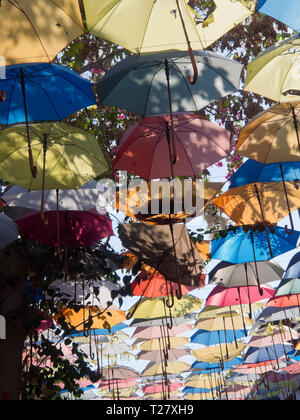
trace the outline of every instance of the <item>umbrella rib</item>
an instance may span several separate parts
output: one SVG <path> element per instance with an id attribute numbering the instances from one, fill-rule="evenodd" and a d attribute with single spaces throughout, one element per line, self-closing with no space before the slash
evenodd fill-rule
<path id="1" fill-rule="evenodd" d="M 49 171 L 49 175 L 58 165 L 60 160 L 62 159 L 64 160 L 69 173 L 70 173 L 71 177 L 71 178 L 73 181 L 74 189 L 78 189 L 77 188 L 74 176 L 73 177 L 73 172 L 72 172 L 66 159 L 64 156 L 64 153 L 56 149 L 55 145 L 53 144 L 47 147 L 54 149 L 55 152 L 59 154 L 59 157 L 56 162 L 54 166 L 52 167 L 50 173 Z"/>
<path id="2" fill-rule="evenodd" d="M 183 77 L 184 82 L 189 92 L 194 103 L 195 109 L 196 111 L 197 109 L 197 105 L 194 99 L 194 97 L 193 95 L 190 87 L 192 86 L 187 80 L 187 78 Z M 178 70 L 179 74 L 181 74 L 183 76 L 181 71 L 177 64 L 176 63 L 176 62 L 171 59 L 170 60 L 176 68 Z"/>
<path id="3" fill-rule="evenodd" d="M 145 116 L 148 104 L 148 101 L 150 96 L 150 92 L 152 88 L 153 83 L 156 75 L 157 75 L 158 72 L 162 70 L 162 62 L 160 62 L 152 76 L 152 78 L 147 94 L 147 99 L 146 97 L 144 111 L 142 115 Z"/>
<path id="4" fill-rule="evenodd" d="M 197 176 L 196 172 L 195 172 L 190 159 L 187 153 L 186 148 L 182 145 L 181 141 L 176 132 L 175 130 L 175 133 L 174 133 L 184 152 L 184 154 L 185 154 L 192 171 L 195 177 L 196 176 Z"/>

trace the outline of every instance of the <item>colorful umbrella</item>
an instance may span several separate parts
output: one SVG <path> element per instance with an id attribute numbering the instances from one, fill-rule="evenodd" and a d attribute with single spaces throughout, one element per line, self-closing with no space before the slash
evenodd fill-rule
<path id="1" fill-rule="evenodd" d="M 236 149 L 239 154 L 250 158 L 265 164 L 280 162 L 284 161 L 289 162 L 296 162 L 299 160 L 300 146 L 300 140 L 298 127 L 299 123 L 299 102 L 294 102 L 281 103 L 277 104 L 257 115 L 241 130 Z"/>
<path id="2" fill-rule="evenodd" d="M 283 277 L 283 280 L 298 278 L 300 275 L 300 252 L 297 252 L 291 259 L 287 266 L 286 271 Z"/>
<path id="3" fill-rule="evenodd" d="M 279 3 L 275 0 L 259 0 L 257 7 L 257 11 L 272 17 L 273 18 L 284 23 L 286 25 L 290 27 L 299 33 L 300 31 L 300 18 L 299 20 L 300 12 L 300 6 L 298 0 L 283 0 Z"/>
<path id="4" fill-rule="evenodd" d="M 216 345 L 222 343 L 229 343 L 239 339 L 245 337 L 244 329 L 238 329 L 234 331 L 231 329 L 220 330 L 214 331 L 210 331 L 201 329 L 197 329 L 197 330 L 191 337 L 191 343 L 196 343 L 201 344 L 205 346 L 211 346 Z"/>
<path id="5" fill-rule="evenodd" d="M 249 364 L 265 362 L 278 360 L 279 358 L 284 356 L 288 352 L 292 350 L 291 345 L 283 344 L 278 344 L 274 346 L 268 346 L 263 348 L 257 347 L 250 347 L 247 351 L 244 357 L 244 363 Z"/>
<path id="6" fill-rule="evenodd" d="M 141 377 L 150 376 L 157 376 L 166 374 L 169 375 L 176 375 L 189 370 L 190 369 L 190 365 L 184 362 L 174 361 L 169 361 L 167 367 L 161 365 L 163 364 L 160 363 L 150 362 L 147 366 L 140 374 Z"/>
<path id="7" fill-rule="evenodd" d="M 139 377 L 139 372 L 131 368 L 124 366 L 118 365 L 114 365 L 116 366 L 104 368 L 103 371 L 103 377 L 107 380 L 108 378 L 112 378 L 115 380 L 121 380 L 138 379 Z"/>
<path id="8" fill-rule="evenodd" d="M 2 30 L 0 53 L 5 59 L 7 65 L 16 63 L 39 62 L 44 61 L 49 62 L 53 60 L 58 53 L 76 38 L 83 34 L 84 30 L 80 10 L 79 3 L 74 0 L 61 0 L 58 5 L 55 1 L 39 0 L 34 2 L 21 0 L 2 0 L 1 4 L 0 17 L 3 22 Z"/>
<path id="9" fill-rule="evenodd" d="M 150 339 L 162 337 L 162 331 L 160 326 L 155 326 L 157 327 L 137 327 L 132 335 L 132 338 L 139 339 L 139 338 L 146 339 Z M 173 326 L 173 328 L 169 330 L 169 336 L 178 336 L 183 333 L 192 329 L 192 325 L 190 324 L 180 324 L 182 325 Z"/>
<path id="10" fill-rule="evenodd" d="M 300 38 L 298 33 L 268 48 L 258 55 L 247 67 L 247 73 L 244 88 L 244 90 L 264 96 L 276 102 L 288 102 L 300 100 L 299 90 L 298 65 Z"/>
<path id="11" fill-rule="evenodd" d="M 160 393 L 164 391 L 164 383 L 156 383 L 152 385 L 144 385 L 142 389 L 144 394 L 156 393 Z M 178 390 L 181 388 L 182 388 L 182 383 L 177 382 L 173 382 L 169 384 L 169 388 L 170 392 Z"/>
<path id="12" fill-rule="evenodd" d="M 139 347 L 139 350 L 144 351 L 159 351 L 163 349 L 164 343 L 161 338 L 156 338 L 149 340 L 145 341 L 143 340 Z M 169 350 L 177 348 L 186 344 L 189 342 L 189 338 L 185 337 L 178 337 L 170 336 L 168 345 Z M 134 341 L 133 346 L 134 346 L 138 343 Z"/>
<path id="13" fill-rule="evenodd" d="M 300 278 L 296 278 L 292 279 L 283 279 L 279 284 L 276 290 L 274 297 L 276 297 L 286 295 L 291 295 L 300 294 Z"/>
<path id="14" fill-rule="evenodd" d="M 0 214 L 0 249 L 3 249 L 13 242 L 17 240 L 19 236 L 19 234 L 16 226 L 12 219 L 7 216 L 3 214 Z"/>
<path id="15" fill-rule="evenodd" d="M 296 306 L 300 307 L 300 294 L 290 294 L 292 295 L 277 296 L 270 299 L 269 300 L 266 304 L 267 307 L 288 308 L 291 307 Z"/>
<path id="16" fill-rule="evenodd" d="M 272 259 L 264 226 L 251 229 L 250 227 L 245 226 L 243 227 L 234 227 L 233 229 L 226 232 L 220 232 L 224 236 L 219 235 L 219 237 L 212 240 L 211 250 L 212 258 L 227 261 L 234 264 L 257 261 L 264 261 Z M 269 238 L 271 245 L 273 257 L 280 255 L 293 249 L 297 246 L 299 236 L 299 232 L 295 231 L 290 235 L 286 233 L 284 228 L 277 226 L 271 229 L 267 227 Z"/>
<path id="17" fill-rule="evenodd" d="M 198 360 L 204 362 L 215 363 L 219 362 L 222 370 L 224 361 L 232 360 L 242 353 L 246 346 L 245 343 L 240 342 L 236 345 L 235 343 L 221 343 L 217 345 L 210 346 L 201 348 L 193 351 L 193 356 Z"/>
<path id="18" fill-rule="evenodd" d="M 114 235 L 112 228 L 112 222 L 108 217 L 98 214 L 97 211 L 80 211 L 67 210 L 63 211 L 50 211 L 44 213 L 47 224 L 44 224 L 40 217 L 40 213 L 35 211 L 15 221 L 19 227 L 22 237 L 44 243 L 52 247 L 85 247 L 93 245 L 102 239 Z"/>
<path id="19" fill-rule="evenodd" d="M 161 350 L 153 350 L 149 351 L 145 350 L 143 350 L 136 354 L 136 359 L 141 360 L 147 360 L 153 362 L 157 362 L 157 363 L 162 361 L 162 354 Z M 180 358 L 181 357 L 188 356 L 192 353 L 191 352 L 188 348 L 182 348 L 178 347 L 180 348 L 173 348 L 168 351 L 168 360 L 176 360 Z"/>
<path id="20" fill-rule="evenodd" d="M 201 320 L 196 323 L 195 327 L 202 330 L 213 331 L 219 331 L 238 330 L 243 328 L 244 326 L 250 328 L 253 324 L 253 320 L 246 317 L 244 318 L 241 316 L 235 316 L 230 319 L 228 318 L 223 318 L 219 317 L 215 318 Z"/>
<path id="21" fill-rule="evenodd" d="M 195 177 L 203 170 L 230 154 L 230 132 L 196 114 L 188 113 L 175 113 L 173 117 L 173 131 L 175 138 L 175 145 L 171 144 L 171 115 L 150 116 L 143 119 L 133 127 L 129 128 L 123 137 L 116 157 L 113 166 L 115 170 L 125 170 L 146 179 L 153 179 L 174 177 L 178 176 Z M 142 158 L 147 154 L 147 162 Z"/>

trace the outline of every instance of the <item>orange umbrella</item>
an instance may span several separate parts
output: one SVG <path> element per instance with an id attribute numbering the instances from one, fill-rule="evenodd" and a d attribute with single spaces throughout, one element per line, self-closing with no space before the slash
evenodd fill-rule
<path id="1" fill-rule="evenodd" d="M 289 295 L 277 296 L 272 298 L 267 302 L 266 306 L 278 307 L 282 308 L 285 307 L 300 306 L 300 294 L 291 294 L 293 295 Z"/>

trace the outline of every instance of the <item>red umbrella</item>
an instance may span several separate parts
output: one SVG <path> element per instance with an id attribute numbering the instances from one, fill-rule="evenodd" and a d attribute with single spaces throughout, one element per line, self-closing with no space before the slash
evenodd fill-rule
<path id="1" fill-rule="evenodd" d="M 170 296 L 172 290 L 178 289 L 178 285 L 176 282 L 172 282 L 166 279 L 162 274 L 158 273 L 153 276 L 143 272 L 138 275 L 131 285 L 133 295 L 138 296 L 142 296 L 150 298 L 153 298 L 165 296 Z M 200 284 L 196 286 L 190 286 L 182 285 L 181 288 L 183 295 L 199 287 L 205 287 L 205 275 L 201 276 Z"/>
<path id="2" fill-rule="evenodd" d="M 170 115 L 161 115 L 146 117 L 134 126 L 128 129 L 122 139 L 119 151 L 114 162 L 114 169 L 127 171 L 146 179 L 168 178 L 176 176 L 195 177 L 204 169 L 230 154 L 230 132 L 196 114 L 190 113 L 174 113 L 173 118 L 173 126 L 176 143 L 176 150 L 174 150 L 171 140 L 171 126 Z"/>
<path id="3" fill-rule="evenodd" d="M 163 383 L 158 383 L 151 385 L 147 385 L 143 387 L 143 391 L 145 394 L 160 393 L 164 392 L 165 384 Z M 179 382 L 169 383 L 169 388 L 170 392 L 177 390 L 183 387 L 183 384 Z"/>
<path id="4" fill-rule="evenodd" d="M 272 298 L 267 302 L 266 306 L 269 307 L 275 307 L 282 308 L 296 306 L 300 307 L 300 294 L 291 294 L 293 295 L 289 295 L 277 296 Z"/>
<path id="5" fill-rule="evenodd" d="M 232 306 L 241 304 L 245 304 L 252 303 L 272 297 L 275 293 L 275 289 L 269 286 L 260 286 L 263 292 L 261 296 L 259 291 L 259 287 L 255 286 L 246 286 L 227 288 L 221 285 L 217 285 L 211 292 L 208 296 L 206 300 L 206 306 L 217 306 L 221 307 Z"/>
<path id="6" fill-rule="evenodd" d="M 114 235 L 111 220 L 106 216 L 101 215 L 94 211 L 77 211 L 66 210 L 62 211 L 53 211 L 45 212 L 45 218 L 48 222 L 45 225 L 40 219 L 40 213 L 35 211 L 15 221 L 19 227 L 22 237 L 44 243 L 52 247 L 59 247 L 57 246 L 67 247 L 90 246 L 102 239 Z"/>

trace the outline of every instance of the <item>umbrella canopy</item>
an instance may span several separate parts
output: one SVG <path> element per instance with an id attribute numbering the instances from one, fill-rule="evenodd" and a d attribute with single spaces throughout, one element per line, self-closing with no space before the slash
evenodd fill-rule
<path id="1" fill-rule="evenodd" d="M 130 325 L 132 327 L 142 327 L 140 328 L 157 327 L 166 326 L 166 322 L 168 318 L 168 316 L 163 317 L 165 318 L 158 317 L 160 318 L 148 318 L 150 319 L 141 318 L 133 319 Z M 173 327 L 182 326 L 180 325 L 185 324 L 191 322 L 192 322 L 196 319 L 197 315 L 196 313 L 188 313 L 183 316 L 174 318 L 172 316 L 172 321 Z"/>
<path id="2" fill-rule="evenodd" d="M 287 319 L 294 320 L 298 317 L 300 317 L 300 309 L 297 304 L 293 306 L 280 308 L 282 307 L 278 306 L 280 307 L 272 306 L 266 306 L 260 314 L 258 318 L 256 319 L 259 321 L 263 321 L 265 322 L 266 320 L 271 322 L 276 321 L 283 320 Z M 276 297 L 275 300 L 277 299 Z"/>
<path id="3" fill-rule="evenodd" d="M 44 213 L 47 225 L 41 220 L 40 213 L 35 211 L 21 218 L 16 220 L 23 238 L 29 239 L 44 243 L 52 247 L 67 247 L 90 246 L 96 243 L 102 239 L 114 235 L 112 228 L 112 223 L 109 217 L 98 214 L 96 211 L 80 211 L 67 210 L 63 211 L 50 211 Z"/>
<path id="4" fill-rule="evenodd" d="M 142 391 L 143 389 L 144 394 L 157 393 L 161 392 L 165 392 L 166 386 L 164 383 L 155 383 L 157 384 L 143 386 Z M 178 382 L 174 382 L 169 384 L 169 388 L 170 392 L 177 390 L 181 388 L 182 388 L 182 383 Z"/>
<path id="5" fill-rule="evenodd" d="M 212 363 L 206 362 L 196 361 L 191 365 L 191 369 L 192 369 L 196 371 L 200 370 L 196 373 L 201 373 L 201 371 L 206 370 L 220 369 L 220 363 L 215 363 L 217 362 Z M 238 365 L 240 365 L 243 359 L 240 357 L 236 357 L 233 359 L 228 361 L 224 361 L 222 366 L 223 370 L 231 369 Z"/>
<path id="6" fill-rule="evenodd" d="M 254 2 L 244 3 L 225 0 L 214 0 L 214 10 L 205 21 L 188 5 L 186 0 L 147 0 L 141 4 L 137 4 L 132 11 L 130 0 L 104 0 L 99 4 L 92 0 L 84 0 L 85 12 L 89 31 L 95 35 L 111 41 L 120 45 L 136 54 L 146 54 L 159 51 L 182 50 L 188 50 L 185 30 L 192 49 L 204 49 L 251 14 L 254 10 Z M 184 24 L 184 28 L 179 15 L 180 10 Z M 201 22 L 196 24 L 196 19 Z"/>
<path id="7" fill-rule="evenodd" d="M 142 377 L 149 376 L 155 376 L 162 375 L 166 373 L 167 375 L 178 374 L 188 371 L 190 369 L 190 365 L 184 362 L 174 361 L 169 361 L 167 366 L 162 366 L 162 364 L 160 363 L 150 362 L 145 369 L 141 372 L 140 376 Z"/>
<path id="8" fill-rule="evenodd" d="M 248 347 L 257 347 L 262 348 L 278 344 L 284 344 L 285 341 L 288 341 L 299 338 L 299 333 L 294 330 L 290 330 L 278 331 L 275 330 L 274 333 L 271 334 L 263 337 L 254 335 L 247 344 Z"/>
<path id="9" fill-rule="evenodd" d="M 223 383 L 222 378 L 220 375 L 208 375 L 202 374 L 204 375 L 196 375 L 185 382 L 185 387 L 183 391 L 185 393 L 197 391 L 195 389 L 203 388 L 208 389 L 214 388 L 220 386 L 221 383 Z M 194 388 L 191 390 L 186 388 Z"/>
<path id="10" fill-rule="evenodd" d="M 141 273 L 134 281 L 131 285 L 132 292 L 134 296 L 142 296 L 150 298 L 155 298 L 165 296 L 169 296 L 171 292 L 171 288 L 175 291 L 178 287 L 177 283 L 172 282 L 171 286 L 164 276 L 159 273 L 155 274 L 154 276 L 148 275 L 145 273 Z M 187 286 L 183 285 L 181 289 L 183 295 L 194 290 L 197 286 Z M 204 275 L 201 283 L 203 287 L 205 284 L 205 276 Z"/>
<path id="11" fill-rule="evenodd" d="M 299 33 L 300 31 L 300 3 L 296 0 L 283 0 L 279 3 L 275 0 L 259 0 L 257 7 L 257 11 L 272 17 L 277 20 L 279 20 Z"/>
<path id="12" fill-rule="evenodd" d="M 29 191 L 34 190 L 41 190 L 43 183 L 43 173 L 45 176 L 44 185 L 46 189 L 77 189 L 92 179 L 106 172 L 108 168 L 107 163 L 95 137 L 84 131 L 75 127 L 61 123 L 46 122 L 48 123 L 34 124 L 29 126 L 33 159 L 34 163 L 38 170 L 38 174 L 36 178 L 31 175 L 28 163 L 28 153 L 26 145 L 26 127 L 22 125 L 9 128 L 1 132 L 0 137 L 1 148 L 0 157 L 0 172 L 2 177 L 7 180 L 21 186 Z M 44 165 L 44 156 L 45 154 L 46 160 Z"/>
<path id="13" fill-rule="evenodd" d="M 133 332 L 132 338 L 140 339 L 139 338 L 145 339 L 149 339 L 158 338 L 162 336 L 162 331 L 160 326 L 155 326 L 157 327 L 138 327 L 136 328 L 134 334 Z M 182 325 L 173 326 L 173 328 L 168 331 L 169 336 L 177 336 L 183 333 L 192 329 L 192 325 L 190 324 L 180 324 Z"/>
<path id="14" fill-rule="evenodd" d="M 17 228 L 15 224 L 12 219 L 11 220 L 8 216 L 1 214 L 0 215 L 0 249 L 2 249 L 6 247 L 10 244 L 18 239 L 19 235 Z"/>
<path id="15" fill-rule="evenodd" d="M 138 319 L 166 318 L 165 298 L 157 298 L 153 299 L 143 298 L 137 308 L 135 305 L 128 310 L 129 314 L 134 311 L 133 318 Z M 174 305 L 171 310 L 172 310 L 172 317 L 176 318 L 192 312 L 201 308 L 203 300 L 192 296 L 186 295 L 179 300 L 175 296 L 174 301 Z"/>
<path id="16" fill-rule="evenodd" d="M 241 304 L 245 304 L 271 298 L 275 293 L 275 289 L 269 286 L 261 286 L 263 293 L 261 294 L 258 286 L 250 286 L 232 287 L 228 288 L 221 285 L 217 285 L 210 293 L 207 297 L 206 301 L 206 305 L 219 306 L 229 306 Z M 237 317 L 233 317 L 234 322 Z"/>
<path id="17" fill-rule="evenodd" d="M 5 102 L 0 103 L 0 122 L 4 125 L 9 125 L 33 121 L 37 122 L 44 121 L 60 121 L 79 110 L 93 105 L 96 103 L 92 88 L 92 83 L 75 72 L 67 68 L 60 65 L 43 63 L 10 65 L 6 69 L 6 79 L 0 79 L 0 89 L 6 91 L 7 98 Z"/>
<path id="18" fill-rule="evenodd" d="M 194 53 L 199 76 L 198 82 L 193 85 L 186 83 L 187 76 L 191 73 L 190 56 L 185 52 L 170 52 L 159 54 L 148 54 L 144 56 L 130 56 L 113 67 L 98 83 L 98 92 L 100 104 L 115 106 L 126 109 L 140 115 L 145 116 L 170 113 L 170 98 L 168 92 L 168 84 L 170 89 L 172 97 L 171 103 L 173 112 L 197 111 L 215 100 L 238 91 L 242 67 L 240 63 L 227 59 L 223 56 L 210 52 L 198 51 Z M 169 80 L 165 75 L 169 72 Z"/>
<path id="19" fill-rule="evenodd" d="M 291 259 L 287 266 L 286 271 L 283 277 L 283 280 L 298 278 L 300 275 L 300 252 L 297 252 Z"/>
<path id="20" fill-rule="evenodd" d="M 300 99 L 299 90 L 298 68 L 297 59 L 299 55 L 300 36 L 297 34 L 268 48 L 257 56 L 247 67 L 247 73 L 244 88 L 244 90 L 264 96 L 277 102 L 288 102 Z"/>
<path id="21" fill-rule="evenodd" d="M 296 101 L 291 102 L 277 104 L 257 115 L 241 130 L 236 148 L 237 152 L 242 155 L 260 162 L 264 164 L 268 164 L 285 161 L 288 162 L 295 162 L 299 160 L 300 146 L 300 140 L 298 131 L 300 104 Z"/>
<path id="22" fill-rule="evenodd" d="M 16 63 L 37 62 L 43 61 L 48 62 L 52 61 L 61 50 L 84 32 L 83 24 L 80 11 L 79 3 L 75 0 L 61 0 L 58 5 L 56 1 L 43 0 L 35 1 L 35 2 L 23 0 L 3 0 L 1 3 L 0 17 L 3 22 L 2 26 L 2 30 L 0 53 L 5 59 L 7 65 Z"/>
<path id="23" fill-rule="evenodd" d="M 300 294 L 290 294 L 292 295 L 275 296 L 269 300 L 266 304 L 267 308 L 268 307 L 287 308 L 296 306 L 300 307 Z M 300 314 L 296 315 L 299 316 L 299 315 Z"/>
<path id="24" fill-rule="evenodd" d="M 191 336 L 191 343 L 196 343 L 208 346 L 216 345 L 220 343 L 230 343 L 241 338 L 245 337 L 244 329 L 238 329 L 234 331 L 231 329 L 220 330 L 214 331 L 210 331 L 199 329 Z M 226 323 L 225 326 L 226 328 Z"/>
<path id="25" fill-rule="evenodd" d="M 101 195 L 97 188 L 97 181 L 93 180 L 85 184 L 77 190 L 73 189 L 68 189 L 60 191 L 54 190 L 44 190 L 44 211 L 65 210 L 74 210 L 85 211 L 96 207 L 97 202 Z M 25 188 L 15 185 L 10 188 L 2 195 L 2 199 L 6 202 L 9 207 L 20 207 L 22 208 L 39 210 L 42 197 L 41 191 L 32 191 L 28 192 Z"/>
<path id="26" fill-rule="evenodd" d="M 257 261 L 264 261 L 269 260 L 272 258 L 268 244 L 265 228 L 253 230 L 246 226 L 244 227 L 236 227 L 232 230 L 228 230 L 225 237 L 221 236 L 212 240 L 211 250 L 212 258 L 227 261 L 234 264 Z M 268 226 L 267 229 L 274 257 L 275 257 L 296 248 L 299 237 L 299 232 L 295 231 L 291 234 L 287 234 L 284 228 L 277 226 L 271 230 Z M 252 241 L 253 240 L 254 247 L 253 248 Z"/>
<path id="27" fill-rule="evenodd" d="M 190 113 L 178 113 L 173 115 L 173 131 L 175 136 L 176 150 L 170 143 L 171 115 L 150 116 L 143 119 L 136 125 L 128 129 L 121 141 L 120 148 L 114 161 L 113 167 L 117 170 L 125 170 L 146 179 L 154 179 L 178 176 L 195 177 L 203 170 L 230 154 L 230 132 L 198 115 Z M 172 165 L 172 157 L 176 153 L 176 163 Z M 143 158 L 147 154 L 147 161 Z"/>
<path id="28" fill-rule="evenodd" d="M 163 347 L 164 349 L 164 344 L 160 338 L 157 338 L 153 339 L 142 342 L 139 348 L 142 351 L 160 351 Z M 170 349 L 174 349 L 178 347 L 182 346 L 188 343 L 189 342 L 189 338 L 185 337 L 170 337 L 168 344 Z"/>
<path id="29" fill-rule="evenodd" d="M 164 211 L 163 201 L 166 197 L 162 191 L 165 181 L 156 181 L 152 180 L 147 183 L 147 190 L 144 194 L 143 187 L 137 191 L 137 188 L 132 188 L 116 191 L 116 199 L 114 204 L 116 208 L 124 213 L 128 216 L 150 224 L 170 224 L 170 218 L 173 223 L 180 223 L 188 217 L 192 217 L 196 214 L 195 207 L 189 208 L 188 200 L 183 197 L 189 197 L 191 204 L 196 203 L 198 214 L 208 206 L 222 188 L 225 183 L 211 182 L 207 181 L 203 182 L 204 192 L 204 204 L 198 199 L 203 197 L 202 186 L 199 188 L 200 183 L 198 179 L 197 183 L 188 179 L 188 183 L 177 178 L 168 184 L 168 193 L 170 196 L 169 204 L 170 208 L 168 213 L 159 213 L 159 211 Z M 154 213 L 153 207 L 157 206 L 159 210 Z M 179 209 L 183 209 L 181 212 Z"/>
<path id="30" fill-rule="evenodd" d="M 274 297 L 286 295 L 300 294 L 300 278 L 297 278 L 293 279 L 283 279 L 279 284 L 276 290 Z"/>
<path id="31" fill-rule="evenodd" d="M 266 362 L 268 361 L 277 360 L 281 357 L 285 355 L 285 352 L 292 350 L 292 347 L 289 345 L 278 344 L 274 346 L 270 346 L 263 348 L 250 347 L 247 351 L 245 355 L 244 362 L 245 364 Z"/>
<path id="32" fill-rule="evenodd" d="M 169 225 L 150 225 L 143 223 L 131 223 L 129 224 L 121 224 L 118 228 L 119 237 L 124 247 L 128 249 L 140 258 L 144 262 L 155 268 L 169 280 L 178 282 L 178 271 L 181 284 L 189 286 L 199 285 L 202 275 L 202 259 L 199 253 L 192 243 L 185 225 L 177 224 L 173 225 L 174 239 L 173 240 Z"/>
<path id="33" fill-rule="evenodd" d="M 114 365 L 116 366 L 104 368 L 102 371 L 103 376 L 105 379 L 112 378 L 115 380 L 121 380 L 138 379 L 139 375 L 138 371 L 128 367 L 119 365 Z"/>
<path id="34" fill-rule="evenodd" d="M 91 324 L 88 328 L 94 330 L 100 329 L 104 329 L 108 330 L 119 323 L 126 320 L 126 314 L 124 311 L 116 309 L 109 309 L 106 311 L 101 310 L 98 306 L 86 306 L 77 310 L 66 308 L 60 311 L 60 313 L 54 316 L 54 320 L 59 324 L 61 317 L 74 328 L 78 331 L 86 331 L 87 324 Z"/>
<path id="35" fill-rule="evenodd" d="M 257 286 L 257 277 L 256 268 L 257 266 L 258 276 L 261 280 L 261 283 L 267 283 L 281 279 L 284 271 L 277 263 L 266 261 L 259 261 L 256 265 L 252 262 L 241 264 L 232 264 L 225 261 L 222 261 L 214 267 L 214 269 L 210 271 L 208 278 L 209 284 L 220 284 L 226 287 L 232 288 L 230 287 L 253 286 Z"/>
<path id="36" fill-rule="evenodd" d="M 219 345 L 215 345 L 201 348 L 202 349 L 193 350 L 193 354 L 196 359 L 203 362 L 215 363 L 220 362 L 222 370 L 223 366 L 224 360 L 228 361 L 233 359 L 240 355 L 245 348 L 246 344 L 240 342 L 236 345 L 235 343 L 220 343 Z"/>
<path id="37" fill-rule="evenodd" d="M 163 356 L 161 350 L 150 350 L 152 351 L 141 350 L 136 356 L 137 359 L 142 360 L 146 360 L 157 363 L 162 361 L 163 359 L 164 361 Z M 173 348 L 169 350 L 168 351 L 167 359 L 170 360 L 176 360 L 180 358 L 181 357 L 188 356 L 192 353 L 189 349 L 185 348 Z"/>
<path id="38" fill-rule="evenodd" d="M 245 326 L 251 328 L 254 321 L 246 317 L 236 316 L 230 319 L 228 318 L 220 318 L 220 317 L 209 319 L 197 321 L 195 327 L 202 330 L 211 331 L 237 330 L 241 329 Z"/>

